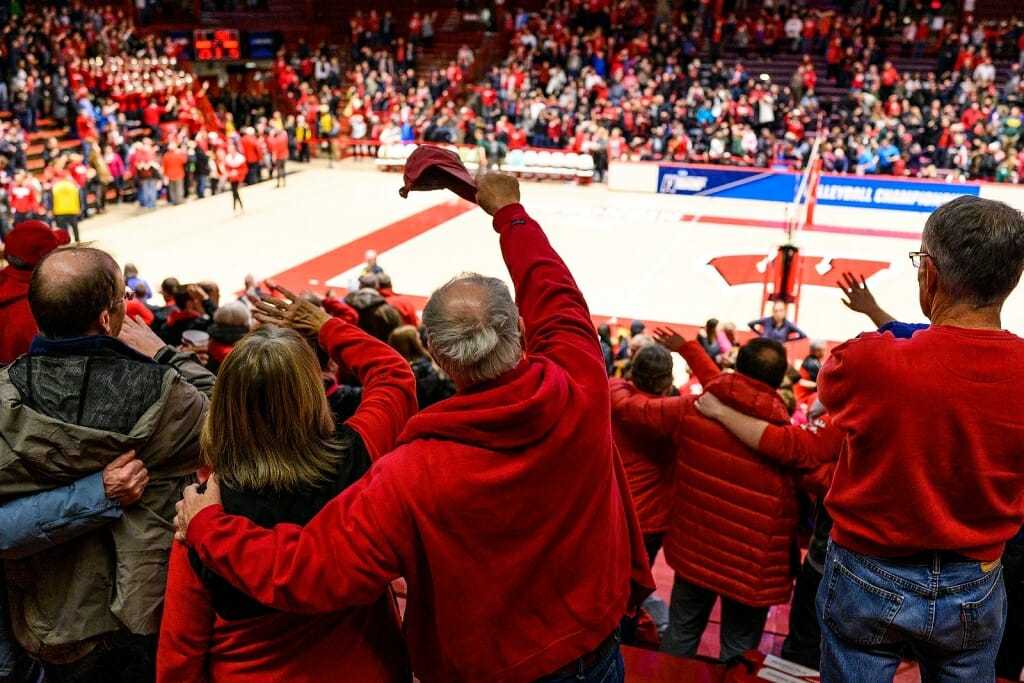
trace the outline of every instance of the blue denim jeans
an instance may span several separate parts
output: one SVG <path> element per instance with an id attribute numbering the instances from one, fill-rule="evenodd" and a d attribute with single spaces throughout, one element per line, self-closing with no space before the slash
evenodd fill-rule
<path id="1" fill-rule="evenodd" d="M 965 681 L 994 681 L 994 662 L 1003 632 L 1006 608 L 1002 566 L 984 567 L 977 561 L 945 557 L 937 553 L 923 553 L 913 561 L 875 558 L 861 555 L 830 542 L 824 574 L 817 596 L 817 609 L 822 629 L 821 683 L 862 681 L 872 683 L 891 681 L 903 656 L 917 659 L 923 683 Z"/>
<path id="2" fill-rule="evenodd" d="M 625 668 L 620 646 L 617 642 L 603 658 L 587 667 L 583 665 L 583 659 L 577 661 L 577 671 L 569 673 L 554 674 L 540 678 L 536 683 L 624 683 L 625 677 Z"/>

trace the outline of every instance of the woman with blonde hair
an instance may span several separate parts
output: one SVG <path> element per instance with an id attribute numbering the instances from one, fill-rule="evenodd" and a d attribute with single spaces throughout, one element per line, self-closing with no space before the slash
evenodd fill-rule
<path id="1" fill-rule="evenodd" d="M 371 461 L 391 450 L 407 419 L 415 412 L 414 380 L 406 362 L 385 344 L 281 289 L 291 302 L 266 298 L 256 304 L 256 318 L 265 324 L 237 343 L 221 365 L 201 440 L 203 455 L 222 494 L 224 509 L 268 527 L 281 523 L 306 524 L 334 497 L 368 471 Z M 206 568 L 197 553 L 176 542 L 171 555 L 157 663 L 158 682 L 211 681 L 226 683 L 249 681 L 313 682 L 350 681 L 408 681 L 410 675 L 397 607 L 391 591 L 366 597 L 366 606 L 319 614 L 285 614 L 266 607 L 234 588 L 229 581 Z M 362 403 L 352 418 L 336 425 L 328 408 L 316 355 L 305 337 L 315 337 L 340 367 L 357 377 L 364 387 Z"/>
<path id="2" fill-rule="evenodd" d="M 405 324 L 393 330 L 388 337 L 388 344 L 408 361 L 416 379 L 416 390 L 418 406 L 422 409 L 449 397 L 455 394 L 455 386 L 444 372 L 436 365 L 421 340 L 418 328 Z"/>

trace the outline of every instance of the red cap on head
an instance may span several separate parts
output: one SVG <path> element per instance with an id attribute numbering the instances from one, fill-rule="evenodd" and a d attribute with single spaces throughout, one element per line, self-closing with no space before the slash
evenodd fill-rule
<path id="1" fill-rule="evenodd" d="M 44 222 L 37 220 L 30 220 L 19 223 L 7 236 L 4 245 L 5 255 L 15 257 L 28 266 L 35 267 L 48 254 L 60 246 L 68 243 L 70 238 L 67 232 L 62 230 L 53 230 Z"/>

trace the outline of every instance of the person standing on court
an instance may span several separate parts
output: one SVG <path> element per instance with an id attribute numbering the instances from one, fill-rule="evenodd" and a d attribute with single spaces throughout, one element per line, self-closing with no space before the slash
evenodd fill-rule
<path id="1" fill-rule="evenodd" d="M 612 444 L 607 373 L 587 306 L 569 270 L 521 204 L 518 182 L 509 175 L 489 174 L 478 179 L 478 204 L 491 216 L 518 299 L 518 306 L 501 280 L 474 274 L 458 276 L 434 292 L 422 313 L 429 351 L 456 386 L 457 394 L 411 417 L 393 452 L 379 459 L 364 477 L 332 501 L 303 528 L 286 524 L 264 530 L 246 519 L 224 513 L 215 477 L 203 495 L 191 488 L 179 506 L 178 536 L 195 549 L 204 565 L 262 603 L 281 610 L 321 613 L 372 600 L 397 576 L 404 576 L 409 586 L 405 626 L 413 670 L 424 683 L 472 681 L 624 681 L 618 626 L 621 617 L 654 589 L 624 472 Z M 263 306 L 257 318 L 286 325 L 292 313 Z"/>
<path id="2" fill-rule="evenodd" d="M 749 328 L 761 337 L 784 343 L 803 339 L 808 336 L 798 327 L 786 318 L 787 304 L 781 301 L 777 301 L 773 303 L 771 316 L 755 320 L 748 323 Z"/>
<path id="3" fill-rule="evenodd" d="M 890 333 L 868 332 L 835 348 L 819 374 L 819 398 L 846 439 L 825 505 L 835 522 L 816 603 L 822 627 L 821 681 L 891 681 L 903 655 L 911 654 L 918 660 L 924 680 L 991 681 L 1004 626 L 1006 598 L 1000 559 L 1007 541 L 1019 533 L 1024 514 L 1024 340 L 1002 329 L 1001 310 L 1024 270 L 1024 215 L 1004 203 L 963 195 L 936 209 L 925 225 L 920 249 L 909 254 L 917 273 L 920 308 L 932 325 L 903 340 Z"/>

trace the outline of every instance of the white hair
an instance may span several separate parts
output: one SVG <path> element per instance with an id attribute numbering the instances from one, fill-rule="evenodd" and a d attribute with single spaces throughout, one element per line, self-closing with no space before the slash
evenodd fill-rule
<path id="1" fill-rule="evenodd" d="M 244 302 L 235 300 L 227 303 L 217 309 L 213 317 L 214 322 L 221 325 L 232 325 L 250 328 L 252 322 L 250 309 Z"/>
<path id="2" fill-rule="evenodd" d="M 522 358 L 523 350 L 519 324 L 519 312 L 507 286 L 501 280 L 468 272 L 456 277 L 434 292 L 423 310 L 422 318 L 430 350 L 438 364 L 451 376 L 466 384 L 473 384 L 493 379 L 515 368 Z"/>

